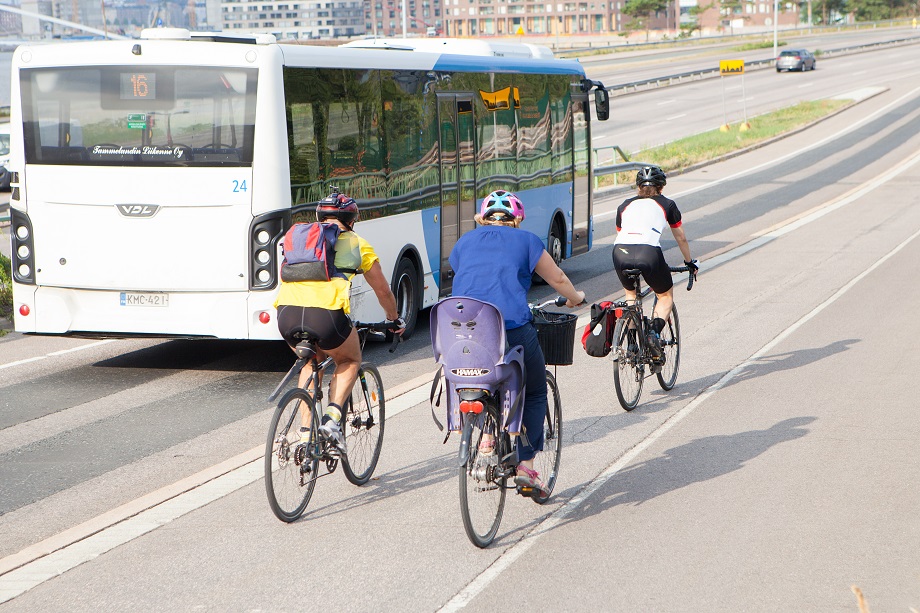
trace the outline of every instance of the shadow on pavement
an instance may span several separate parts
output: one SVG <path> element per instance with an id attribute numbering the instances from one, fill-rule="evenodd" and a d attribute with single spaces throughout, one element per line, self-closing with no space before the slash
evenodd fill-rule
<path id="1" fill-rule="evenodd" d="M 567 517 L 563 524 L 571 523 L 625 504 L 637 505 L 694 484 L 710 480 L 740 470 L 748 462 L 777 445 L 804 437 L 809 431 L 805 426 L 815 421 L 816 417 L 803 416 L 784 420 L 764 430 L 753 430 L 730 435 L 718 435 L 701 438 L 665 451 L 662 455 L 629 466 L 612 477 L 585 501 L 583 505 Z M 566 497 L 574 495 L 584 484 L 560 494 Z"/>

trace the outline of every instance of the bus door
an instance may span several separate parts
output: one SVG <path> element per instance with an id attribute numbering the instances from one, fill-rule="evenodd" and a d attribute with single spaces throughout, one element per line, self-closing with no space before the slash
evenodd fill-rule
<path id="1" fill-rule="evenodd" d="M 438 94 L 439 159 L 441 207 L 440 262 L 440 296 L 447 296 L 451 293 L 453 272 L 449 264 L 449 255 L 461 234 L 475 227 L 473 216 L 475 212 L 475 159 L 473 106 L 471 94 Z"/>
<path id="2" fill-rule="evenodd" d="M 573 118 L 573 191 L 574 201 L 572 219 L 573 230 L 572 241 L 572 255 L 587 252 L 590 246 L 590 231 L 592 210 L 593 206 L 591 192 L 592 180 L 590 162 L 590 149 L 589 110 L 587 94 L 573 94 L 572 98 Z"/>

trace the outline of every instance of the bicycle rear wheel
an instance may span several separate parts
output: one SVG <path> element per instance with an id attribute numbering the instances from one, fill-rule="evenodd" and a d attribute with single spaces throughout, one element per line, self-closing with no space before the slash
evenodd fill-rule
<path id="1" fill-rule="evenodd" d="M 624 410 L 630 411 L 637 406 L 641 394 L 644 378 L 644 364 L 642 360 L 642 348 L 644 341 L 641 337 L 641 328 L 635 314 L 630 313 L 618 319 L 614 331 L 614 372 L 615 386 L 618 399 Z"/>
<path id="2" fill-rule="evenodd" d="M 546 490 L 546 495 L 542 497 L 532 496 L 532 500 L 539 504 L 544 504 L 550 497 L 555 485 L 558 475 L 561 458 L 562 440 L 562 406 L 560 394 L 554 376 L 548 370 L 546 374 L 547 392 L 547 409 L 544 427 L 544 441 L 543 450 L 537 453 L 534 463 L 535 468 L 543 480 Z"/>
<path id="3" fill-rule="evenodd" d="M 266 492 L 271 509 L 280 520 L 291 523 L 303 514 L 313 493 L 318 470 L 318 454 L 319 444 L 317 428 L 311 427 L 305 439 L 301 439 L 302 416 L 305 411 L 312 415 L 311 425 L 320 423 L 312 399 L 300 388 L 291 390 L 283 396 L 272 418 L 267 438 L 264 462 Z"/>
<path id="4" fill-rule="evenodd" d="M 659 385 L 663 390 L 668 391 L 674 387 L 678 374 L 680 359 L 680 330 L 679 319 L 676 306 L 672 304 L 671 314 L 660 335 L 665 361 L 661 369 L 657 374 Z"/>
<path id="5" fill-rule="evenodd" d="M 385 420 L 385 410 L 384 391 L 381 377 L 377 368 L 369 364 L 362 364 L 350 397 L 343 412 L 343 416 L 347 453 L 342 459 L 342 465 L 346 478 L 355 485 L 362 485 L 370 479 L 378 462 L 383 440 Z"/>
<path id="6" fill-rule="evenodd" d="M 465 530 L 472 543 L 481 548 L 487 547 L 494 539 L 499 527 L 505 505 L 507 473 L 499 460 L 510 452 L 510 442 L 506 434 L 501 431 L 499 414 L 496 408 L 488 403 L 481 414 L 468 413 L 464 415 L 465 422 L 463 440 L 468 441 L 469 457 L 465 465 L 460 467 L 459 476 L 461 514 Z M 491 452 L 479 449 L 485 435 L 492 436 L 495 444 Z"/>

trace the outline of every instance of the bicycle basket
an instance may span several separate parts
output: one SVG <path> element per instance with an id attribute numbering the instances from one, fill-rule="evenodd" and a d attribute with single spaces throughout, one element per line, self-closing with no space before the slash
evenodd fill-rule
<path id="1" fill-rule="evenodd" d="M 534 314 L 534 324 L 537 331 L 538 341 L 543 351 L 546 364 L 551 365 L 572 365 L 574 360 L 574 342 L 577 324 L 577 316 L 570 313 L 558 313 L 545 312 Z"/>

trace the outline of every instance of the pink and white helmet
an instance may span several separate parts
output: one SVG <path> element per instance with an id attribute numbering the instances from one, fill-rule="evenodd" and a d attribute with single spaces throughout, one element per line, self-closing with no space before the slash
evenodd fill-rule
<path id="1" fill-rule="evenodd" d="M 496 190 L 484 198 L 481 205 L 480 216 L 484 219 L 495 213 L 504 213 L 511 217 L 519 217 L 523 220 L 525 216 L 523 203 L 515 194 L 502 190 Z"/>

